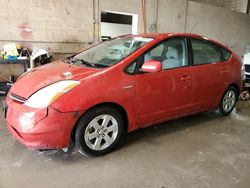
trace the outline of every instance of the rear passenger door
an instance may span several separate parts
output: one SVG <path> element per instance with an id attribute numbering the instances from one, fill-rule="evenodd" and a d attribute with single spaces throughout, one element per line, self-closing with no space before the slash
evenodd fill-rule
<path id="1" fill-rule="evenodd" d="M 193 83 L 192 100 L 192 108 L 193 112 L 198 112 L 209 109 L 216 108 L 219 104 L 221 98 L 225 90 L 229 83 L 227 82 L 230 80 L 230 76 L 228 68 L 228 63 L 222 59 L 223 55 L 220 47 L 206 40 L 194 38 L 190 38 L 189 42 L 192 54 L 192 76 L 193 80 L 192 85 Z"/>

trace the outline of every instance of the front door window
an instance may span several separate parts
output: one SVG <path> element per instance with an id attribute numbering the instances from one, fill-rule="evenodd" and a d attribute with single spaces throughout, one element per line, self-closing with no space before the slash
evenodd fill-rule
<path id="1" fill-rule="evenodd" d="M 144 61 L 151 60 L 156 60 L 162 62 L 162 69 L 165 70 L 170 69 L 187 66 L 188 65 L 188 61 L 186 48 L 186 44 L 184 39 L 182 38 L 174 38 L 165 41 L 158 45 L 154 48 L 148 52 L 144 55 Z"/>

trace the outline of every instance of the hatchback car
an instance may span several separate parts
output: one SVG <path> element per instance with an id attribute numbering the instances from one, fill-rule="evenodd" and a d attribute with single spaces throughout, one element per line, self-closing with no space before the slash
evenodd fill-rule
<path id="1" fill-rule="evenodd" d="M 72 141 L 80 151 L 88 155 L 100 155 L 110 152 L 117 144 L 125 133 L 129 132 L 168 120 L 218 108 L 223 115 L 229 115 L 233 109 L 240 93 L 242 85 L 241 70 L 242 66 L 240 58 L 226 46 L 202 36 L 191 34 L 169 33 L 161 34 L 128 35 L 109 40 L 88 49 L 67 60 L 59 60 L 47 65 L 35 68 L 20 77 L 10 90 L 6 98 L 7 108 L 7 127 L 14 137 L 29 148 L 42 149 L 54 149 L 67 148 Z"/>

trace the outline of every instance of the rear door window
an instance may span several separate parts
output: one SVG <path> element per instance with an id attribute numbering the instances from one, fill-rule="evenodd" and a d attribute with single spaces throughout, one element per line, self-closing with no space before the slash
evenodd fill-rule
<path id="1" fill-rule="evenodd" d="M 202 40 L 198 39 L 191 38 L 191 43 L 193 55 L 193 64 L 195 65 L 199 65 L 213 63 L 220 62 L 221 60 L 221 53 L 219 47 L 207 41 Z"/>

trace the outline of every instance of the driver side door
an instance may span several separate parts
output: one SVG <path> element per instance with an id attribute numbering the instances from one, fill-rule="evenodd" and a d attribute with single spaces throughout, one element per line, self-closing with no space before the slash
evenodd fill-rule
<path id="1" fill-rule="evenodd" d="M 136 80 L 136 104 L 135 104 L 137 115 L 137 123 L 144 127 L 155 123 L 174 118 L 186 115 L 190 111 L 192 91 L 192 77 L 190 69 L 188 65 L 188 57 L 187 42 L 184 37 L 178 37 L 172 38 L 159 43 L 141 56 L 141 65 L 148 60 L 156 60 L 162 62 L 162 71 L 151 73 L 140 73 L 135 76 Z"/>

